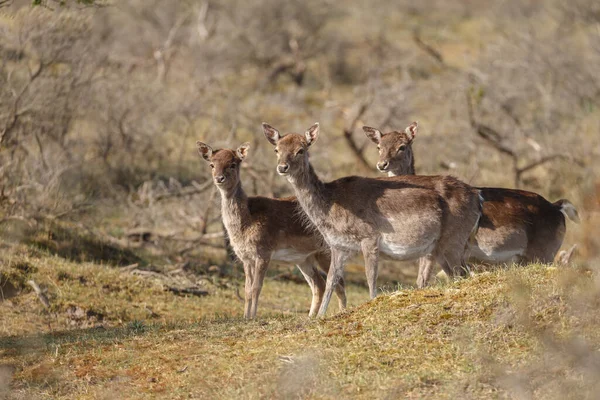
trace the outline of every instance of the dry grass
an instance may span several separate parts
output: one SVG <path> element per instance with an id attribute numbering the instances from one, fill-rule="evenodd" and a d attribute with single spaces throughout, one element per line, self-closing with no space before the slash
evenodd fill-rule
<path id="1" fill-rule="evenodd" d="M 205 298 L 185 298 L 166 293 L 155 283 L 123 273 L 114 268 L 66 262 L 56 257 L 21 256 L 14 256 L 36 268 L 29 275 L 48 286 L 53 309 L 45 311 L 31 292 L 0 303 L 2 318 L 0 349 L 3 377 L 12 376 L 10 398 L 144 398 L 151 396 L 170 398 L 295 398 L 299 397 L 320 398 L 348 397 L 367 398 L 494 398 L 506 396 L 548 398 L 583 398 L 593 395 L 600 368 L 595 349 L 600 345 L 598 310 L 600 287 L 596 276 L 587 270 L 573 267 L 561 269 L 538 265 L 479 274 L 475 278 L 422 290 L 407 289 L 379 297 L 365 304 L 365 289 L 350 285 L 351 311 L 319 321 L 304 317 L 310 294 L 305 286 L 269 280 L 264 288 L 260 320 L 247 322 L 240 319 L 242 305 L 231 289 L 217 289 Z M 76 326 L 65 317 L 65 309 L 70 303 L 103 315 L 102 322 Z M 152 319 L 147 308 L 159 315 Z"/>

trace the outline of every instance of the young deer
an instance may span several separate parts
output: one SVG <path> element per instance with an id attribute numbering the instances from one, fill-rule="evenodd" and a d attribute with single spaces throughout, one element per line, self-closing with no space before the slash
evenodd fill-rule
<path id="1" fill-rule="evenodd" d="M 295 263 L 309 284 L 313 295 L 309 316 L 314 316 L 321 305 L 325 288 L 325 281 L 314 265 L 316 261 L 325 272 L 329 271 L 330 255 L 325 242 L 318 232 L 299 218 L 298 214 L 301 210 L 295 198 L 282 198 L 248 197 L 242 187 L 240 177 L 240 165 L 247 155 L 249 146 L 246 142 L 235 150 L 228 149 L 214 150 L 208 145 L 199 141 L 196 144 L 200 155 L 210 164 L 214 182 L 221 194 L 222 218 L 233 249 L 243 264 L 245 275 L 245 318 L 252 318 L 256 316 L 259 297 L 268 265 L 271 260 Z M 340 309 L 344 310 L 346 306 L 344 282 L 340 281 L 336 288 Z"/>
<path id="2" fill-rule="evenodd" d="M 344 265 L 347 259 L 358 251 L 362 251 L 371 299 L 377 295 L 376 282 L 379 251 L 398 259 L 405 260 L 430 255 L 439 262 L 449 276 L 464 275 L 463 258 L 468 238 L 476 227 L 480 214 L 479 192 L 453 177 L 431 176 L 409 176 L 377 179 L 352 176 L 325 183 L 320 180 L 309 162 L 308 149 L 317 139 L 319 134 L 319 124 L 313 124 L 304 135 L 292 133 L 283 136 L 274 128 L 263 122 L 264 135 L 275 148 L 278 160 L 277 172 L 290 182 L 305 213 L 322 234 L 330 247 L 332 260 L 323 301 L 318 316 L 323 316 L 326 312 L 335 284 L 342 278 Z"/>
<path id="3" fill-rule="evenodd" d="M 551 263 L 562 244 L 565 233 L 565 216 L 575 222 L 579 222 L 577 210 L 569 201 L 564 199 L 551 203 L 538 194 L 520 190 L 484 187 L 479 189 L 484 200 L 482 217 L 474 241 L 469 241 L 469 250 L 472 260 L 485 263 L 527 263 L 536 262 Z M 394 131 L 383 134 L 377 129 L 366 126 L 363 129 L 368 138 L 378 145 L 379 159 L 376 167 L 382 172 L 387 172 L 388 176 L 415 175 L 412 144 L 418 129 L 418 122 L 414 122 L 402 132 Z M 419 276 L 419 280 L 427 281 L 430 270 L 425 272 L 427 276 Z"/>

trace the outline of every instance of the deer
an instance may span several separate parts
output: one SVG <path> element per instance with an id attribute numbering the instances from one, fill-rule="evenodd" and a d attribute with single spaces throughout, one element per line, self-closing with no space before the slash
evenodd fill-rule
<path id="1" fill-rule="evenodd" d="M 314 317 L 321 304 L 325 288 L 325 281 L 319 270 L 314 266 L 316 262 L 325 274 L 329 271 L 330 261 L 330 252 L 324 240 L 317 230 L 301 217 L 301 211 L 297 200 L 293 197 L 282 198 L 252 197 L 247 196 L 242 187 L 240 176 L 240 166 L 249 153 L 249 143 L 244 143 L 236 149 L 216 149 L 198 140 L 196 146 L 200 155 L 211 167 L 213 181 L 221 195 L 221 212 L 224 225 L 233 250 L 243 264 L 245 279 L 245 297 L 244 318 L 251 319 L 256 317 L 259 298 L 269 263 L 275 261 L 295 264 L 310 286 L 313 295 L 308 317 Z M 346 309 L 345 283 L 341 279 L 335 289 L 341 311 Z"/>
<path id="2" fill-rule="evenodd" d="M 304 134 L 292 133 L 281 135 L 279 131 L 267 123 L 262 123 L 263 131 L 267 139 L 274 147 L 277 158 L 276 172 L 290 182 L 302 210 L 323 236 L 331 251 L 331 265 L 328 273 L 325 291 L 318 316 L 323 317 L 326 313 L 335 285 L 342 279 L 346 260 L 360 251 L 363 255 L 370 299 L 377 297 L 378 260 L 380 253 L 401 260 L 415 259 L 426 255 L 438 262 L 450 277 L 466 275 L 464 255 L 468 239 L 476 229 L 480 215 L 479 191 L 451 176 L 407 176 L 380 178 L 349 176 L 329 182 L 322 182 L 310 163 L 308 150 L 319 137 L 319 124 L 315 122 Z"/>
<path id="3" fill-rule="evenodd" d="M 529 191 L 505 188 L 479 187 L 483 200 L 482 216 L 474 239 L 468 243 L 469 261 L 486 264 L 499 264 L 514 263 L 520 265 L 536 262 L 545 263 L 552 263 L 563 242 L 566 231 L 566 217 L 575 223 L 579 223 L 578 211 L 570 201 L 562 199 L 552 203 L 540 195 Z M 418 122 L 414 121 L 403 131 L 391 131 L 384 134 L 376 128 L 364 126 L 363 130 L 367 137 L 378 146 L 379 157 L 376 167 L 381 172 L 387 173 L 389 177 L 396 176 L 415 175 L 412 144 L 418 132 Z M 432 269 L 420 269 L 418 280 L 427 283 Z"/>

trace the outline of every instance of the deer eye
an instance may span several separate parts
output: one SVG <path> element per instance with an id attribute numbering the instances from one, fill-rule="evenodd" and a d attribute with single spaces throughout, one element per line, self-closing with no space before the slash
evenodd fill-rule
<path id="1" fill-rule="evenodd" d="M 381 149 L 380 145 L 377 145 L 377 149 L 380 150 L 381 150 Z"/>
<path id="2" fill-rule="evenodd" d="M 278 149 L 276 147 L 274 150 L 275 153 L 278 153 Z"/>
<path id="3" fill-rule="evenodd" d="M 230 169 L 235 169 L 237 165 L 236 163 L 233 163 L 230 165 Z"/>
<path id="4" fill-rule="evenodd" d="M 304 149 L 301 149 L 297 151 L 296 155 L 300 155 L 304 154 Z"/>
<path id="5" fill-rule="evenodd" d="M 401 145 L 398 150 L 399 151 L 404 151 L 406 149 L 406 145 Z"/>
<path id="6" fill-rule="evenodd" d="M 211 163 L 210 166 L 213 170 L 214 168 L 215 167 L 213 163 Z"/>

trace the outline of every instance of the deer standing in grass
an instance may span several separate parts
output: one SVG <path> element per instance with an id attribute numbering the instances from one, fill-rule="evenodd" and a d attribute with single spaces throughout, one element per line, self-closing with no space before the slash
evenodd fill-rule
<path id="1" fill-rule="evenodd" d="M 214 150 L 208 145 L 199 141 L 196 144 L 199 153 L 210 165 L 214 182 L 221 195 L 221 209 L 223 221 L 232 246 L 237 256 L 243 263 L 245 275 L 245 318 L 254 318 L 257 312 L 258 300 L 268 266 L 271 260 L 295 263 L 312 289 L 312 300 L 309 316 L 314 316 L 320 307 L 325 289 L 325 281 L 315 266 L 316 261 L 324 272 L 328 271 L 330 263 L 329 250 L 321 235 L 300 216 L 301 210 L 295 198 L 284 198 L 248 197 L 242 187 L 240 177 L 240 165 L 248 154 L 249 146 L 246 142 L 235 150 L 229 149 Z M 340 281 L 336 288 L 340 309 L 344 310 L 346 306 L 344 282 Z"/>
<path id="2" fill-rule="evenodd" d="M 376 179 L 352 176 L 325 183 L 320 180 L 309 161 L 308 150 L 319 137 L 319 123 L 312 125 L 304 135 L 293 133 L 282 136 L 273 126 L 263 123 L 264 134 L 277 153 L 277 172 L 290 182 L 305 213 L 322 234 L 331 250 L 331 262 L 323 301 L 318 316 L 323 316 L 326 312 L 334 287 L 343 278 L 343 269 L 348 258 L 359 251 L 363 253 L 370 297 L 374 298 L 377 293 L 376 282 L 378 270 L 378 260 L 380 252 L 401 260 L 407 260 L 429 255 L 440 263 L 443 269 L 451 276 L 464 274 L 464 253 L 469 236 L 476 228 L 480 213 L 480 205 L 478 191 L 450 176 L 408 176 Z"/>
<path id="3" fill-rule="evenodd" d="M 551 203 L 538 194 L 522 190 L 483 187 L 479 189 L 484 200 L 482 215 L 475 239 L 469 242 L 470 260 L 491 264 L 508 263 L 529 263 L 534 262 L 551 263 L 562 244 L 566 230 L 565 223 L 565 216 L 575 222 L 579 222 L 578 212 L 571 202 L 564 199 Z M 382 172 L 387 172 L 388 176 L 415 175 L 412 145 L 418 129 L 418 122 L 414 122 L 403 131 L 394 131 L 383 134 L 377 129 L 366 126 L 363 129 L 368 138 L 377 145 L 379 152 L 379 159 L 377 163 L 377 169 Z M 432 269 L 419 271 L 419 281 L 427 282 Z"/>

